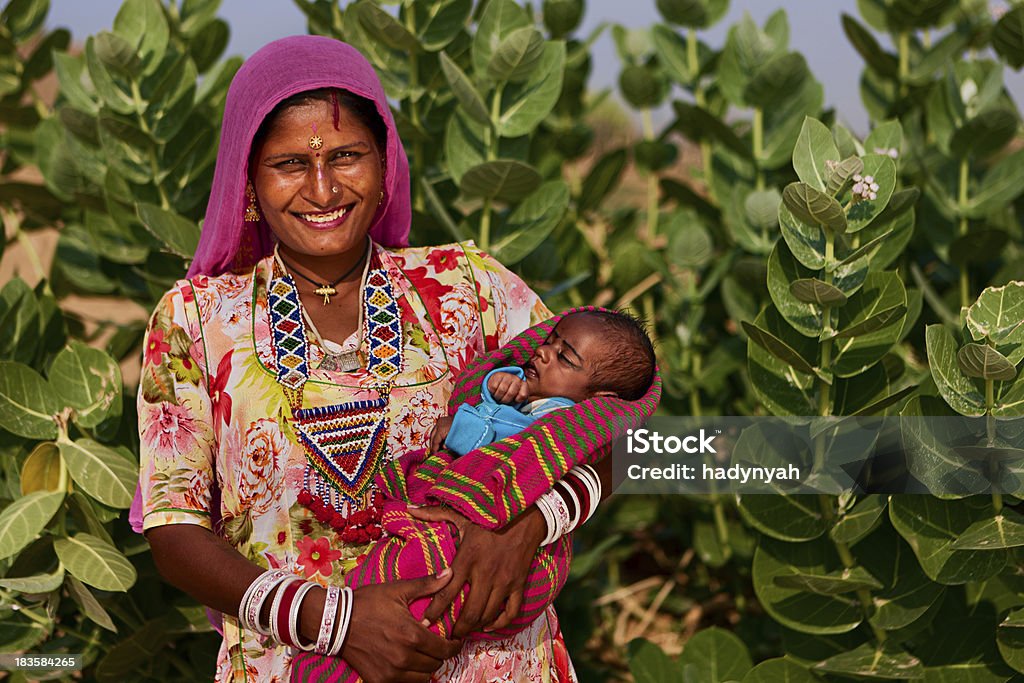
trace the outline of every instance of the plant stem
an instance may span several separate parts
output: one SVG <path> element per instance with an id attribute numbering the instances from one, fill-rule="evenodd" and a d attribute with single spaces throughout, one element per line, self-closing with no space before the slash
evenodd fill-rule
<path id="1" fill-rule="evenodd" d="M 898 40 L 899 63 L 898 67 L 899 87 L 900 97 L 906 97 L 908 93 L 909 62 L 910 50 L 909 31 L 903 31 L 899 33 Z"/>
<path id="2" fill-rule="evenodd" d="M 647 214 L 646 237 L 649 242 L 657 233 L 659 203 L 658 176 L 654 170 L 649 169 L 647 181 Z M 652 116 L 649 107 L 641 110 L 644 139 L 648 141 L 653 141 L 655 137 Z"/>
<path id="3" fill-rule="evenodd" d="M 994 380 L 986 378 L 985 383 L 986 411 L 986 425 L 987 447 L 990 448 L 994 447 L 996 438 L 995 416 L 991 413 L 995 405 L 994 394 Z M 1001 493 L 997 484 L 998 463 L 995 459 L 990 457 L 988 464 L 988 474 L 992 489 L 991 493 L 992 503 L 995 514 L 1000 514 L 1003 504 Z"/>
<path id="4" fill-rule="evenodd" d="M 41 281 L 46 281 L 46 292 L 50 292 L 49 282 L 46 273 L 39 255 L 26 232 L 21 227 L 21 221 L 17 213 L 12 210 L 2 210 L 3 221 L 5 232 L 13 227 L 15 238 L 21 246 L 25 253 L 26 258 Z"/>
<path id="5" fill-rule="evenodd" d="M 698 50 L 698 43 L 696 29 L 690 27 L 687 37 L 687 51 L 688 67 L 693 75 L 693 90 L 695 103 L 703 109 L 707 106 L 705 88 L 701 85 L 698 73 L 700 68 Z M 706 139 L 702 139 L 700 143 L 705 186 L 709 196 L 714 204 L 716 200 L 713 184 L 713 168 L 711 143 Z"/>
<path id="6" fill-rule="evenodd" d="M 490 245 L 490 231 L 492 208 L 492 199 L 488 197 L 484 201 L 482 211 L 480 227 L 480 242 L 479 247 L 485 251 L 489 249 Z"/>
<path id="7" fill-rule="evenodd" d="M 969 222 L 965 213 L 969 197 L 969 163 L 966 157 L 960 160 L 958 191 L 958 209 L 959 215 L 958 234 L 962 237 L 968 233 Z M 970 297 L 969 274 L 967 264 L 963 263 L 961 269 L 959 281 L 961 306 L 966 307 L 970 305 Z"/>
<path id="8" fill-rule="evenodd" d="M 835 260 L 834 252 L 835 242 L 834 234 L 831 229 L 823 228 L 825 235 L 825 259 L 824 282 L 832 285 L 833 275 L 830 268 Z M 819 391 L 818 414 L 823 417 L 831 415 L 832 409 L 829 383 L 819 378 Z M 823 371 L 827 371 L 831 365 L 832 343 L 830 338 L 820 342 L 820 361 L 819 368 Z M 823 308 L 823 324 L 824 330 L 827 334 L 832 331 L 831 318 L 831 306 L 826 304 Z M 816 460 L 818 455 L 816 451 Z"/>
<path id="9" fill-rule="evenodd" d="M 756 172 L 755 183 L 755 189 L 762 192 L 765 188 L 765 180 L 763 171 L 761 167 L 763 148 L 763 110 L 760 108 L 754 108 L 754 114 L 752 136 L 753 153 Z"/>

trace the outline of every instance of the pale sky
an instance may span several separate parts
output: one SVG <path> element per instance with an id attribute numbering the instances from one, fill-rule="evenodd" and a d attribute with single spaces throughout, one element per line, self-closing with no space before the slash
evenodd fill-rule
<path id="1" fill-rule="evenodd" d="M 857 17 L 856 0 L 731 0 L 728 15 L 713 28 L 700 34 L 704 41 L 717 48 L 723 46 L 727 30 L 747 11 L 760 25 L 779 7 L 785 8 L 790 21 L 791 47 L 805 56 L 812 71 L 825 88 L 826 105 L 836 108 L 839 118 L 862 136 L 868 130 L 867 116 L 860 101 L 859 80 L 863 62 L 850 45 L 841 28 L 840 16 L 843 11 Z M 231 26 L 231 37 L 226 54 L 249 55 L 265 43 L 284 36 L 306 32 L 304 14 L 289 0 L 224 0 L 218 15 Z M 63 26 L 71 30 L 73 38 L 77 40 L 103 29 L 110 29 L 121 0 L 51 0 L 50 27 Z M 579 36 L 585 36 L 604 20 L 631 28 L 646 28 L 660 21 L 654 0 L 588 0 Z M 590 86 L 596 90 L 615 86 L 620 66 L 610 34 L 607 30 L 595 46 L 593 53 L 594 65 Z M 1024 75 L 1007 71 L 1007 85 L 1018 106 L 1024 105 Z"/>

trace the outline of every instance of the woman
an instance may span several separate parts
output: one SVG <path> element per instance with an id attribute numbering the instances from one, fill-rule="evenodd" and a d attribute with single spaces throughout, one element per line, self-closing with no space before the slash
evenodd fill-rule
<path id="1" fill-rule="evenodd" d="M 164 578 L 225 615 L 216 680 L 287 680 L 292 651 L 280 642 L 328 643 L 368 681 L 575 680 L 552 608 L 517 636 L 496 642 L 444 640 L 410 617 L 408 603 L 418 597 L 437 594 L 428 614 L 436 617 L 464 579 L 473 586 L 455 635 L 508 622 L 525 578 L 531 558 L 547 532 L 544 518 L 534 509 L 497 534 L 464 523 L 455 566 L 435 577 L 360 588 L 346 596 L 320 587 L 343 585 L 343 574 L 380 532 L 371 483 L 383 460 L 426 445 L 430 428 L 443 411 L 456 374 L 469 360 L 551 315 L 522 281 L 471 245 L 406 249 L 410 218 L 408 165 L 383 90 L 370 65 L 352 47 L 323 37 L 301 36 L 275 41 L 255 54 L 238 72 L 229 91 L 212 193 L 190 279 L 178 283 L 159 303 L 147 333 L 140 400 L 142 514 L 155 561 Z M 329 623 L 328 614 L 344 617 L 347 599 L 347 633 Z M 272 586 L 275 567 L 289 575 Z M 288 581 L 296 575 L 317 585 Z M 260 637 L 258 627 L 278 637 Z"/>

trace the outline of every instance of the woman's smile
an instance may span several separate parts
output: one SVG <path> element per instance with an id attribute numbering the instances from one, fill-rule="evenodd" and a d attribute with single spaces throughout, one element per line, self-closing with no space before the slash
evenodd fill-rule
<path id="1" fill-rule="evenodd" d="M 341 225 L 347 217 L 354 204 L 348 204 L 327 212 L 292 213 L 297 217 L 303 221 L 310 224 L 315 230 L 326 230 L 335 228 Z"/>

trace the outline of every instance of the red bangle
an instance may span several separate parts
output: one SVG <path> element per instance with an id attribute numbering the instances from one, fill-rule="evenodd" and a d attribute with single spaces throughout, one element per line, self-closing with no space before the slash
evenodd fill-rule
<path id="1" fill-rule="evenodd" d="M 289 617 L 291 610 L 291 606 L 297 591 L 304 582 L 300 580 L 294 580 L 289 582 L 279 590 L 283 591 L 281 600 L 278 604 L 278 608 L 277 613 L 272 617 L 276 620 L 277 626 L 277 630 L 280 640 L 285 644 L 294 647 L 298 647 L 298 644 L 290 642 L 291 640 L 289 633 Z"/>
<path id="2" fill-rule="evenodd" d="M 582 521 L 589 510 L 590 502 L 590 491 L 583 483 L 578 476 L 569 470 L 563 478 L 562 481 L 565 485 L 571 487 L 576 496 L 580 509 L 576 511 L 575 519 Z"/>

